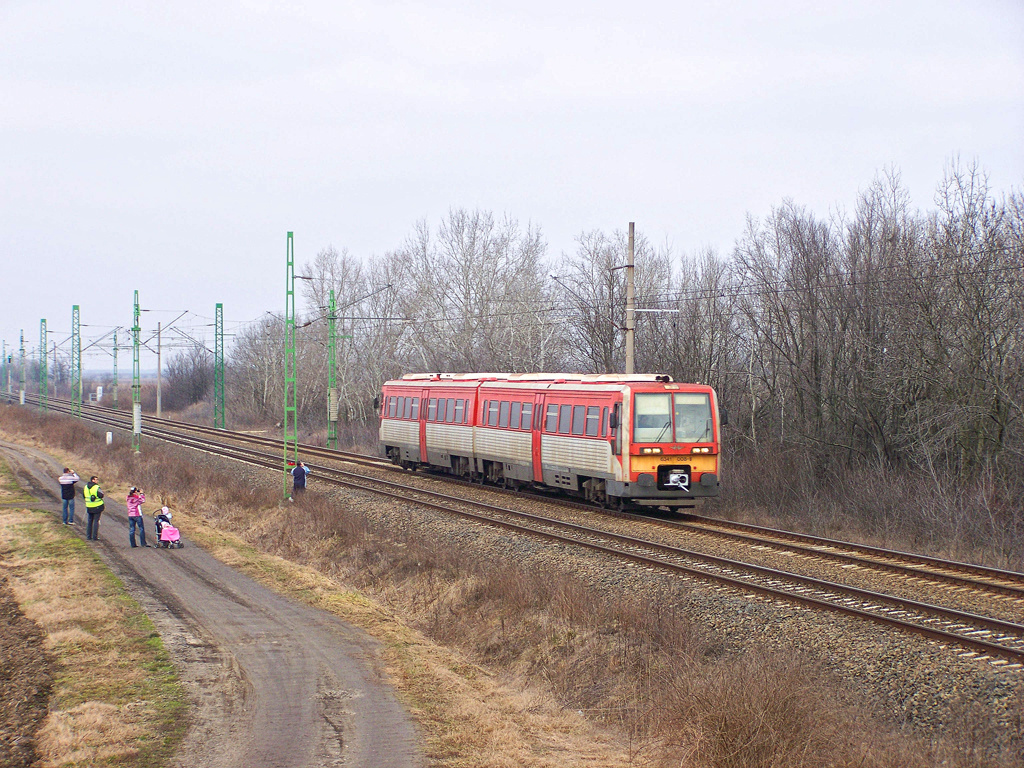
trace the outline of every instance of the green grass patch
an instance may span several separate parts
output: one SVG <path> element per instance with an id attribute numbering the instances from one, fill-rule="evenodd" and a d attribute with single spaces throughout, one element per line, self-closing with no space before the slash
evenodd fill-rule
<path id="1" fill-rule="evenodd" d="M 0 461 L 0 503 L 10 503 L 31 502 L 32 498 L 21 487 L 12 471 L 7 463 Z"/>

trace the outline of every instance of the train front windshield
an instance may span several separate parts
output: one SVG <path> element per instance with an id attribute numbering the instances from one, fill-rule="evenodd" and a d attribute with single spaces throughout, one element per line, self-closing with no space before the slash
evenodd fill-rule
<path id="1" fill-rule="evenodd" d="M 634 443 L 686 443 L 709 442 L 713 441 L 713 426 L 709 394 L 703 393 L 637 393 L 634 400 L 634 422 L 632 439 Z"/>

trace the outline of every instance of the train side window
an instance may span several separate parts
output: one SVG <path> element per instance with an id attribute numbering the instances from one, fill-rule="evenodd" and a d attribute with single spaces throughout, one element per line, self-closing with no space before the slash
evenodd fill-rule
<path id="1" fill-rule="evenodd" d="M 419 420 L 419 397 L 412 397 L 412 411 L 411 418 L 415 420 Z"/>
<path id="2" fill-rule="evenodd" d="M 596 406 L 588 406 L 586 409 L 586 425 L 585 434 L 590 437 L 594 437 L 598 436 L 599 430 L 599 426 L 600 408 Z"/>
<path id="3" fill-rule="evenodd" d="M 404 419 L 412 419 L 412 402 L 413 398 L 409 397 L 405 397 Z"/>
<path id="4" fill-rule="evenodd" d="M 465 400 L 461 399 L 456 399 L 455 404 L 455 414 L 454 419 L 455 423 L 460 424 L 464 423 L 465 413 Z"/>
<path id="5" fill-rule="evenodd" d="M 508 401 L 502 401 L 500 404 L 499 420 L 498 427 L 507 428 L 509 424 L 510 404 Z"/>
<path id="6" fill-rule="evenodd" d="M 516 430 L 520 429 L 522 413 L 522 402 L 513 402 L 511 405 L 511 412 L 510 416 L 509 427 Z"/>
<path id="7" fill-rule="evenodd" d="M 455 398 L 448 398 L 447 401 L 445 420 L 446 423 L 453 423 L 455 419 Z"/>
<path id="8" fill-rule="evenodd" d="M 546 432 L 557 433 L 558 406 L 555 404 L 548 404 L 544 428 Z"/>
<path id="9" fill-rule="evenodd" d="M 584 435 L 585 419 L 585 414 L 586 410 L 584 406 L 580 405 L 573 406 L 572 423 L 572 435 Z"/>
<path id="10" fill-rule="evenodd" d="M 405 397 L 401 396 L 397 398 L 396 418 L 400 419 L 404 418 L 404 413 Z"/>
<path id="11" fill-rule="evenodd" d="M 396 398 L 393 396 L 388 396 L 388 409 L 387 413 L 389 418 L 393 418 L 395 414 L 396 402 L 395 404 Z"/>
<path id="12" fill-rule="evenodd" d="M 492 427 L 497 426 L 498 422 L 499 407 L 500 405 L 499 401 L 490 401 L 488 415 L 488 426 Z"/>
<path id="13" fill-rule="evenodd" d="M 600 426 L 600 437 L 606 437 L 607 433 L 608 409 L 607 407 L 603 407 L 601 411 Z"/>
<path id="14" fill-rule="evenodd" d="M 561 405 L 559 411 L 559 415 L 558 434 L 571 434 L 571 427 L 572 405 Z"/>
<path id="15" fill-rule="evenodd" d="M 528 403 L 523 403 L 522 412 L 522 423 L 521 421 L 522 428 L 527 430 L 531 429 L 531 420 L 533 413 L 533 403 L 526 402 Z M 538 423 L 535 428 L 540 429 L 540 412 L 538 409 L 537 416 Z"/>
<path id="16" fill-rule="evenodd" d="M 437 398 L 430 398 L 428 404 L 428 408 L 427 421 L 436 421 L 437 403 Z"/>

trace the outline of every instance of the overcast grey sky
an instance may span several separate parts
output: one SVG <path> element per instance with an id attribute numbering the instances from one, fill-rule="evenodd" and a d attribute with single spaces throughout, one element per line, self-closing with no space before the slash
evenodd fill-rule
<path id="1" fill-rule="evenodd" d="M 196 334 L 222 301 L 228 327 L 284 307 L 285 232 L 293 229 L 299 264 L 329 244 L 366 257 L 398 247 L 419 218 L 434 224 L 451 208 L 482 208 L 540 226 L 552 256 L 571 251 L 582 230 L 624 228 L 631 219 L 653 241 L 685 254 L 709 245 L 728 254 L 749 213 L 760 218 L 787 196 L 821 214 L 852 204 L 880 170 L 894 165 L 920 208 L 928 208 L 945 164 L 955 155 L 981 163 L 997 192 L 1023 186 L 1024 165 L 1024 2 L 1020 0 L 905 0 L 717 2 L 387 2 L 88 2 L 0 0 L 0 337 L 13 345 L 24 328 L 28 347 L 37 347 L 41 317 L 60 343 L 70 333 L 72 304 L 79 304 L 86 341 L 117 325 L 131 325 L 133 289 L 139 289 L 147 328 L 191 310 L 183 326 Z"/>

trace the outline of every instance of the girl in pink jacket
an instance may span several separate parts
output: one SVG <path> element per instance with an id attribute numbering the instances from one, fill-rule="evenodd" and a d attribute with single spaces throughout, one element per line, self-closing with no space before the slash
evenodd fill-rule
<path id="1" fill-rule="evenodd" d="M 145 527 L 141 509 L 141 505 L 145 502 L 145 495 L 141 489 L 134 486 L 130 488 L 126 501 L 128 511 L 129 529 L 129 539 L 131 547 L 136 547 L 135 533 L 136 525 L 139 529 L 141 545 L 144 547 L 149 547 L 146 541 Z"/>

